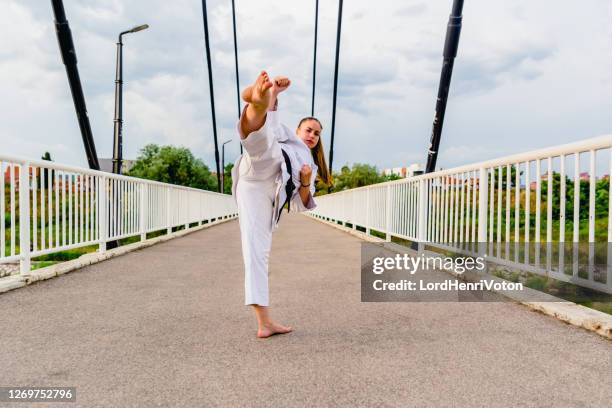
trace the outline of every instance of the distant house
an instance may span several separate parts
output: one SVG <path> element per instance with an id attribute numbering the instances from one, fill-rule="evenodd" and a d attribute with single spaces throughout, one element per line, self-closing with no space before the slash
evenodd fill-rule
<path id="1" fill-rule="evenodd" d="M 582 172 L 579 174 L 579 178 L 581 181 L 588 182 L 590 181 L 590 176 L 589 172 Z M 541 174 L 541 188 L 547 188 L 548 176 L 547 174 Z M 603 180 L 609 180 L 610 176 L 609 174 L 606 174 L 598 178 L 596 175 L 595 179 L 596 181 Z M 537 190 L 537 181 L 532 181 L 530 184 L 530 190 Z M 573 180 L 570 180 L 570 183 L 573 183 Z"/>
<path id="2" fill-rule="evenodd" d="M 383 169 L 382 172 L 383 175 L 388 176 L 394 174 L 398 176 L 403 178 L 412 177 L 419 174 L 423 174 L 423 170 L 421 165 L 417 163 L 404 167 L 399 167 Z"/>
<path id="3" fill-rule="evenodd" d="M 68 172 L 41 167 L 29 167 L 29 172 L 28 183 L 30 188 L 48 188 L 50 186 L 73 191 L 83 190 L 90 185 L 89 177 L 94 177 L 80 174 L 75 174 Z M 13 185 L 18 190 L 20 183 L 20 166 L 16 165 L 13 168 Z M 5 188 L 10 188 L 11 182 L 11 175 L 10 166 L 4 169 L 3 179 Z"/>
<path id="4" fill-rule="evenodd" d="M 99 158 L 100 170 L 105 172 L 112 173 L 113 171 L 113 163 L 112 158 Z M 134 160 L 122 159 L 122 174 L 127 173 L 134 165 L 136 161 Z"/>
<path id="5" fill-rule="evenodd" d="M 99 160 L 100 166 L 100 170 L 107 172 L 112 173 L 112 159 L 100 158 Z M 124 174 L 130 170 L 135 164 L 135 160 L 129 160 L 123 159 L 122 174 Z M 10 185 L 11 176 L 10 171 L 10 166 L 7 166 L 4 171 L 3 177 L 5 185 Z M 19 171 L 20 167 L 16 165 L 14 168 L 13 175 L 14 185 L 17 186 L 19 185 Z M 39 178 L 41 173 L 41 168 L 35 167 L 35 173 L 37 178 Z M 74 174 L 68 177 L 70 177 L 75 184 L 78 183 L 78 178 Z M 31 166 L 29 172 L 31 181 L 33 174 Z M 60 187 L 62 182 L 60 179 L 59 183 Z M 45 179 L 47 176 L 45 171 L 45 173 Z"/>
<path id="6" fill-rule="evenodd" d="M 5 169 L 4 176 L 4 183 L 7 184 L 10 182 L 10 167 L 8 167 Z M 17 181 L 18 181 L 18 172 L 17 167 L 14 171 L 14 180 Z"/>
<path id="7" fill-rule="evenodd" d="M 15 186 L 18 186 L 20 177 L 19 174 L 20 170 L 20 166 L 16 165 L 11 167 L 13 167 L 13 181 Z M 3 177 L 5 186 L 6 185 L 10 185 L 11 178 L 11 174 L 10 170 L 11 166 L 7 166 L 7 168 L 5 169 Z M 33 172 L 32 173 L 33 168 L 31 166 L 29 169 L 30 178 L 31 180 L 32 176 Z M 36 171 L 36 175 L 40 174 L 40 169 L 35 167 Z"/>

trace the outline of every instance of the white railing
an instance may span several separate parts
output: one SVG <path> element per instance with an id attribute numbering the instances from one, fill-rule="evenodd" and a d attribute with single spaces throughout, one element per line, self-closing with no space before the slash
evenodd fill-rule
<path id="1" fill-rule="evenodd" d="M 362 228 L 369 234 L 372 229 L 384 234 L 389 241 L 392 236 L 456 252 L 472 255 L 485 253 L 491 261 L 601 291 L 612 293 L 612 254 L 608 254 L 612 235 L 612 223 L 608 216 L 612 204 L 609 177 L 612 172 L 612 136 L 604 136 L 575 143 L 529 152 L 385 183 L 368 186 L 316 197 L 317 207 L 310 213 L 317 218 Z"/>
<path id="2" fill-rule="evenodd" d="M 233 197 L 229 195 L 75 167 L 61 165 L 47 161 L 37 161 L 0 155 L 0 213 L 3 217 L 0 227 L 0 264 L 20 261 L 20 274 L 29 274 L 31 258 L 85 246 L 98 245 L 100 251 L 105 251 L 107 242 L 139 235 L 141 240 L 147 240 L 147 233 L 163 230 L 172 233 L 172 228 L 182 226 L 186 229 L 217 220 L 237 217 L 237 210 Z"/>

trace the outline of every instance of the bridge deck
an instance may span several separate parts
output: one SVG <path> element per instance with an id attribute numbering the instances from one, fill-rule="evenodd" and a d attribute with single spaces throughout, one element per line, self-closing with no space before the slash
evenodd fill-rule
<path id="1" fill-rule="evenodd" d="M 77 406 L 245 406 L 277 403 L 281 406 L 338 404 L 404 406 L 587 406 L 607 406 L 612 396 L 612 355 L 608 340 L 512 303 L 360 303 L 360 240 L 303 216 L 285 216 L 275 235 L 271 261 L 271 296 L 273 316 L 295 328 L 292 334 L 261 340 L 255 338 L 256 323 L 251 311 L 243 303 L 243 274 L 238 222 L 233 221 L 84 268 L 78 271 L 1 295 L 0 369 L 3 385 L 77 386 Z"/>

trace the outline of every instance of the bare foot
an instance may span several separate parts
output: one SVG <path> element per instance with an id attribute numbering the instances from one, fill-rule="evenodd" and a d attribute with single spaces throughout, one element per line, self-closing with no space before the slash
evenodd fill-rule
<path id="1" fill-rule="evenodd" d="M 254 84 L 247 87 L 242 93 L 242 97 L 244 101 L 252 105 L 256 109 L 265 111 L 269 104 L 272 96 L 270 90 L 273 86 L 266 71 L 261 71 Z"/>
<path id="2" fill-rule="evenodd" d="M 292 327 L 288 326 L 284 326 L 273 322 L 269 323 L 260 327 L 257 333 L 257 338 L 266 338 L 276 334 L 283 334 L 288 333 L 292 331 Z"/>

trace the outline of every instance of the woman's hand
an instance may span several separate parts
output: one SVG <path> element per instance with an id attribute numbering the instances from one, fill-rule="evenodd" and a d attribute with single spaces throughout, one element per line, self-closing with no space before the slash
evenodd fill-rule
<path id="1" fill-rule="evenodd" d="M 301 186 L 307 186 L 309 185 L 311 180 L 312 170 L 310 166 L 305 164 L 301 167 L 300 174 L 300 178 Z"/>
<path id="2" fill-rule="evenodd" d="M 291 82 L 287 77 L 282 76 L 278 76 L 272 81 L 273 83 L 273 93 L 277 95 L 282 92 L 284 91 L 290 86 Z"/>
<path id="3" fill-rule="evenodd" d="M 270 102 L 268 106 L 268 110 L 275 111 L 277 110 L 278 100 L 277 98 L 280 93 L 284 91 L 290 86 L 291 82 L 287 77 L 282 76 L 278 76 L 271 82 L 273 83 L 272 90 L 272 94 Z"/>
<path id="4" fill-rule="evenodd" d="M 312 204 L 314 202 L 311 196 L 310 183 L 312 171 L 311 166 L 304 164 L 300 171 L 300 188 L 298 189 L 301 200 L 304 207 L 309 208 L 313 208 Z"/>

